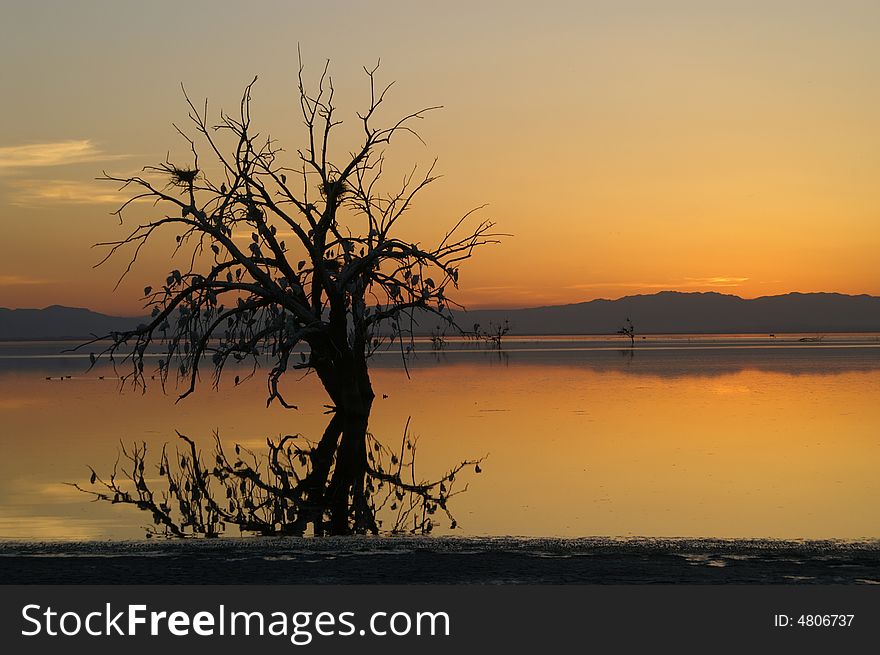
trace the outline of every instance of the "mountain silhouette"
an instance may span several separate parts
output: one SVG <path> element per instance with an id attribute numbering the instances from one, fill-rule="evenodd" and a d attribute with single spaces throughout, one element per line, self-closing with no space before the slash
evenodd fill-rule
<path id="1" fill-rule="evenodd" d="M 481 310 L 461 313 L 457 320 L 461 326 L 470 330 L 475 322 L 486 328 L 490 322 L 497 324 L 509 320 L 512 334 L 613 334 L 630 318 L 637 334 L 764 333 L 880 332 L 880 297 L 831 293 L 796 293 L 747 299 L 732 295 L 709 292 L 690 292 L 664 291 L 655 294 L 627 296 L 616 300 L 601 299 L 575 304 L 512 310 Z"/>
<path id="2" fill-rule="evenodd" d="M 110 316 L 94 312 L 84 308 L 75 308 L 55 305 L 40 309 L 14 309 L 0 308 L 0 340 L 35 340 L 84 339 L 94 335 L 103 335 L 115 330 L 130 329 L 143 322 L 142 318 Z"/>
<path id="3" fill-rule="evenodd" d="M 712 292 L 688 292 L 664 291 L 655 294 L 626 296 L 615 300 L 600 299 L 582 303 L 521 309 L 504 309 L 461 311 L 456 313 L 456 320 L 463 329 L 470 331 L 477 322 L 483 329 L 509 321 L 512 335 L 573 334 L 614 334 L 628 318 L 632 320 L 637 334 L 774 333 L 880 332 L 880 297 L 831 293 L 793 293 L 749 299 Z M 146 318 L 110 316 L 84 309 L 54 305 L 43 309 L 0 309 L 0 340 L 80 339 L 134 327 Z M 439 319 L 430 315 L 418 317 L 417 334 L 425 335 L 441 325 Z"/>

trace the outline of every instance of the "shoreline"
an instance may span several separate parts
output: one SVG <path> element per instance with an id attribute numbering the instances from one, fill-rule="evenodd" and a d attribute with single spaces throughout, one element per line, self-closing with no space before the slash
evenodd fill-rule
<path id="1" fill-rule="evenodd" d="M 0 584 L 504 584 L 880 584 L 880 539 L 856 540 L 690 539 L 637 538 L 375 537 L 277 538 L 248 537 L 220 539 L 60 542 L 0 541 Z"/>

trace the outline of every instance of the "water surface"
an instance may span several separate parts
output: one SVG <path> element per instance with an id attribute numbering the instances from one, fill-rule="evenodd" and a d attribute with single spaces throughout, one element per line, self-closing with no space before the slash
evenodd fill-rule
<path id="1" fill-rule="evenodd" d="M 880 477 L 880 342 L 875 335 L 754 337 L 745 334 L 706 337 L 651 337 L 625 349 L 620 339 L 596 337 L 507 340 L 501 353 L 453 341 L 437 354 L 421 342 L 405 373 L 398 352 L 379 353 L 374 360 L 373 382 L 377 395 L 370 428 L 380 439 L 397 443 L 409 416 L 411 431 L 419 437 L 419 471 L 423 477 L 439 474 L 460 459 L 488 455 L 481 474 L 468 474 L 469 490 L 452 502 L 461 535 L 710 537 L 729 538 L 850 539 L 880 538 Z M 178 403 L 153 381 L 146 393 L 123 388 L 105 363 L 88 372 L 88 354 L 62 354 L 65 343 L 4 343 L 0 349 L 0 537 L 10 539 L 122 539 L 142 537 L 146 518 L 130 507 L 93 503 L 63 482 L 88 482 L 88 464 L 109 472 L 120 442 L 146 441 L 156 452 L 180 430 L 209 447 L 215 429 L 224 440 L 260 449 L 268 436 L 299 433 L 316 439 L 326 422 L 323 391 L 313 376 L 288 375 L 286 396 L 301 407 L 296 411 L 265 407 L 266 388 L 260 375 L 236 388 L 227 381 L 214 391 L 208 378 L 198 393 Z"/>

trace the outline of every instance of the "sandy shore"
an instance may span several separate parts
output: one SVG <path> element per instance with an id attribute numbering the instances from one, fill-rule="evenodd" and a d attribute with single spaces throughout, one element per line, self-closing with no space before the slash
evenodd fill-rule
<path id="1" fill-rule="evenodd" d="M 880 542 L 668 539 L 385 538 L 356 537 L 315 539 L 267 538 L 174 541 L 82 542 L 0 542 L 0 583 L 5 584 L 446 584 L 634 584 L 657 583 L 721 584 L 880 584 Z"/>

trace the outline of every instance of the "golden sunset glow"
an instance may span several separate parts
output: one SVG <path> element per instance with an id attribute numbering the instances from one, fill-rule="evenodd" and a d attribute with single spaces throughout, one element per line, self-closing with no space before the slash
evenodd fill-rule
<path id="1" fill-rule="evenodd" d="M 92 269 L 103 253 L 92 244 L 121 237 L 124 229 L 110 213 L 127 193 L 95 179 L 103 170 L 127 176 L 166 157 L 187 162 L 188 148 L 170 124 L 185 126 L 187 110 L 179 86 L 183 82 L 197 105 L 207 97 L 213 110 L 235 109 L 244 85 L 259 74 L 253 100 L 254 124 L 280 141 L 292 166 L 303 137 L 296 99 L 297 43 L 302 50 L 307 80 L 315 81 L 328 57 L 346 134 L 356 136 L 356 114 L 369 99 L 362 67 L 381 59 L 380 80 L 397 80 L 382 114 L 387 121 L 424 106 L 445 105 L 417 125 L 426 146 L 413 138 L 395 138 L 387 154 L 394 173 L 437 158 L 442 178 L 422 193 L 408 218 L 407 234 L 426 241 L 438 238 L 461 214 L 478 205 L 510 237 L 465 264 L 458 300 L 469 307 L 510 307 L 568 303 L 664 290 L 717 291 L 748 297 L 803 291 L 880 294 L 880 230 L 877 219 L 880 143 L 875 111 L 880 101 L 880 5 L 867 2 L 608 2 L 511 3 L 321 3 L 265 2 L 252 6 L 156 3 L 148 14 L 135 4 L 57 3 L 47 7 L 16 2 L 4 10 L 0 56 L 6 101 L 0 132 L 0 307 L 84 306 L 107 313 L 132 315 L 141 312 L 140 289 L 167 276 L 173 234 L 147 248 L 126 282 L 113 292 L 126 258 Z M 149 215 L 146 204 L 132 207 L 131 220 Z"/>

